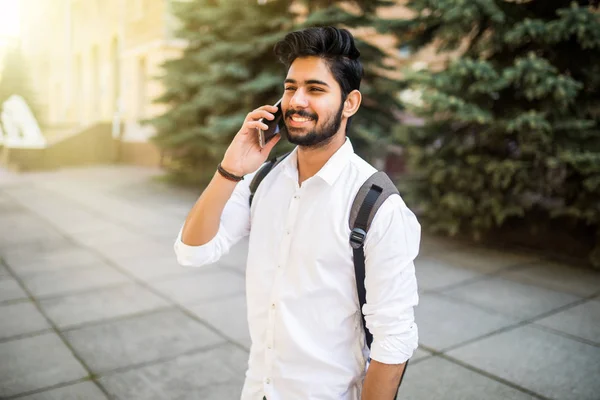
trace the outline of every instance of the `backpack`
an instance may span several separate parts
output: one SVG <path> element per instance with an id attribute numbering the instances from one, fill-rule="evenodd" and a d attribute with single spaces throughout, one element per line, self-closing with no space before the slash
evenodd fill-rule
<path id="1" fill-rule="evenodd" d="M 379 170 L 369 177 L 363 184 L 357 193 L 352 204 L 349 221 L 349 226 L 351 231 L 349 239 L 352 248 L 357 290 L 361 312 L 366 301 L 365 274 L 365 267 L 364 242 L 368 231 L 378 209 L 388 197 L 399 192 L 397 188 L 385 172 Z M 286 153 L 267 162 L 258 170 L 250 184 L 250 195 L 249 200 L 250 206 L 259 185 L 272 169 L 287 157 L 291 153 Z M 364 314 L 362 319 L 366 343 L 370 350 L 373 337 L 366 325 Z M 400 379 L 401 383 L 408 364 L 408 360 Z"/>

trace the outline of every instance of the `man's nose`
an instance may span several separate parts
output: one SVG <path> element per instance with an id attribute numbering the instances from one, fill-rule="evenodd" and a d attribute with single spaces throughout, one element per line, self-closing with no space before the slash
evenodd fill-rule
<path id="1" fill-rule="evenodd" d="M 290 101 L 290 106 L 295 109 L 298 108 L 307 108 L 308 106 L 308 100 L 303 90 L 299 88 L 294 94 Z"/>

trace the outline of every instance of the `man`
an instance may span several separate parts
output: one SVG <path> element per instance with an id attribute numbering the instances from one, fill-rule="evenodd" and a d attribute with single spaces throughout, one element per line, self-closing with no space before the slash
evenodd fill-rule
<path id="1" fill-rule="evenodd" d="M 260 118 L 273 119 L 274 106 L 263 106 L 249 113 L 243 125 L 233 140 L 212 180 L 190 212 L 175 244 L 179 263 L 186 266 L 199 266 L 215 262 L 243 237 L 250 235 L 246 274 L 248 318 L 252 343 L 242 400 L 288 400 L 297 399 L 340 400 L 392 400 L 406 362 L 417 347 L 417 329 L 412 311 L 418 300 L 413 261 L 419 251 L 420 227 L 415 217 L 397 194 L 389 197 L 377 212 L 365 241 L 367 303 L 363 308 L 369 330 L 374 335 L 369 362 L 357 296 L 348 222 L 352 202 L 358 190 L 375 169 L 356 155 L 346 134 L 348 123 L 361 104 L 360 83 L 363 72 L 352 35 L 347 30 L 325 27 L 289 33 L 274 49 L 287 68 L 282 106 L 288 141 L 297 145 L 294 151 L 271 171 L 261 183 L 250 207 L 249 202 L 249 184 L 255 171 L 263 164 L 280 137 L 275 137 L 262 149 L 258 146 L 257 129 L 268 129 Z"/>

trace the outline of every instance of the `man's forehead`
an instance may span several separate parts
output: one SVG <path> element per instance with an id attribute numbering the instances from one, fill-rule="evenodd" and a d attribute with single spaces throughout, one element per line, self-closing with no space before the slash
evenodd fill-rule
<path id="1" fill-rule="evenodd" d="M 306 57 L 296 58 L 288 70 L 286 81 L 292 80 L 293 81 L 300 84 L 309 83 L 315 83 L 315 81 L 320 81 L 332 87 L 334 86 L 336 82 L 326 62 L 322 58 L 312 56 Z"/>

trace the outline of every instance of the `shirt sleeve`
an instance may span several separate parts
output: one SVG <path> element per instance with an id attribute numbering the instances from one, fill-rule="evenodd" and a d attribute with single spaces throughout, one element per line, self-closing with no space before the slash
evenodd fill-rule
<path id="1" fill-rule="evenodd" d="M 178 263 L 183 266 L 194 267 L 199 267 L 217 262 L 222 256 L 228 253 L 232 246 L 244 237 L 248 235 L 250 231 L 250 207 L 249 202 L 250 190 L 249 186 L 254 174 L 246 176 L 243 180 L 238 183 L 231 196 L 227 202 L 223 210 L 220 221 L 219 229 L 215 237 L 209 242 L 199 246 L 190 246 L 182 242 L 181 238 L 183 225 L 175 241 L 174 248 L 177 258 Z"/>
<path id="2" fill-rule="evenodd" d="M 366 304 L 363 306 L 367 327 L 373 335 L 373 342 L 371 346 L 371 358 L 384 364 L 402 364 L 410 358 L 418 346 L 418 332 L 414 317 L 414 308 L 418 303 L 418 291 L 414 265 L 414 261 L 419 251 L 421 228 L 415 216 L 408 208 L 399 195 L 392 195 L 382 204 L 373 220 L 365 241 Z"/>

